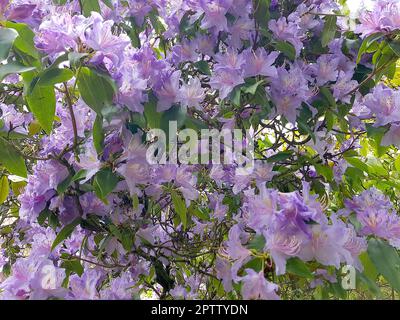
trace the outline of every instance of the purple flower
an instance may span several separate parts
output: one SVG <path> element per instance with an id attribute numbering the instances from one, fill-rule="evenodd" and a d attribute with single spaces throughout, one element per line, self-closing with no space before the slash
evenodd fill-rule
<path id="1" fill-rule="evenodd" d="M 286 261 L 290 258 L 296 256 L 300 251 L 301 246 L 302 242 L 301 236 L 282 233 L 269 230 L 264 235 L 266 242 L 265 250 L 270 252 L 272 258 L 274 262 L 276 267 L 275 271 L 276 275 L 280 275 L 285 274 L 286 270 Z"/>
<path id="2" fill-rule="evenodd" d="M 381 142 L 381 145 L 384 146 L 388 146 L 393 145 L 399 148 L 400 148 L 400 124 L 395 124 L 393 123 L 390 128 L 388 132 L 386 133 Z"/>
<path id="3" fill-rule="evenodd" d="M 157 111 L 160 112 L 165 111 L 171 108 L 173 104 L 179 102 L 179 82 L 181 74 L 180 71 L 174 71 L 173 73 L 169 72 L 163 75 L 159 85 L 159 89 L 156 90 L 156 95 L 158 99 L 157 106 Z"/>
<path id="4" fill-rule="evenodd" d="M 71 276 L 69 282 L 70 290 L 69 295 L 67 298 L 71 299 L 82 300 L 92 300 L 100 298 L 98 293 L 97 286 L 103 274 L 95 269 L 89 269 L 84 272 L 82 276 L 75 275 Z"/>
<path id="5" fill-rule="evenodd" d="M 92 27 L 85 32 L 85 41 L 88 46 L 97 51 L 95 55 L 92 59 L 92 62 L 97 63 L 103 62 L 104 58 L 108 58 L 113 64 L 113 66 L 118 66 L 122 58 L 123 51 L 128 44 L 130 44 L 130 40 L 128 36 L 122 34 L 118 36 L 113 35 L 111 29 L 114 24 L 113 20 L 103 21 L 102 16 L 95 12 L 92 12 L 91 20 L 93 21 Z"/>
<path id="6" fill-rule="evenodd" d="M 224 100 L 231 92 L 235 87 L 239 85 L 244 83 L 244 79 L 239 71 L 226 68 L 222 68 L 215 72 L 211 78 L 210 85 L 215 89 L 219 90 L 219 97 Z"/>
<path id="7" fill-rule="evenodd" d="M 384 86 L 385 85 L 379 85 L 374 88 L 373 92 L 365 96 L 364 103 L 376 116 L 375 126 L 381 126 L 385 125 L 389 123 L 396 122 L 400 121 L 400 92 L 394 90 Z"/>
<path id="8" fill-rule="evenodd" d="M 264 272 L 262 271 L 258 273 L 252 269 L 246 269 L 247 276 L 242 277 L 242 283 L 243 283 L 242 287 L 241 292 L 243 299 L 248 300 L 278 300 L 280 299 L 276 292 L 278 289 L 277 285 L 266 280 L 264 276 Z"/>
<path id="9" fill-rule="evenodd" d="M 272 99 L 276 106 L 276 114 L 285 116 L 290 122 L 295 123 L 297 115 L 297 110 L 301 105 L 301 103 L 309 98 L 310 94 L 307 81 L 302 72 L 298 66 L 292 66 L 289 71 L 282 67 L 277 68 L 277 78 L 272 78 L 271 87 L 271 91 Z"/>
<path id="10" fill-rule="evenodd" d="M 179 100 L 182 106 L 185 107 L 195 107 L 195 108 L 200 110 L 201 109 L 200 104 L 201 102 L 204 98 L 204 90 L 201 86 L 201 81 L 197 78 L 193 78 L 189 80 L 187 84 L 183 84 L 181 88 L 180 89 L 179 96 Z"/>
<path id="11" fill-rule="evenodd" d="M 264 48 L 259 48 L 255 51 L 247 50 L 245 56 L 246 62 L 244 68 L 244 77 L 251 77 L 261 75 L 268 77 L 276 77 L 277 73 L 276 68 L 272 66 L 279 55 L 279 52 L 272 52 L 268 55 Z"/>
<path id="12" fill-rule="evenodd" d="M 317 63 L 313 67 L 313 72 L 316 78 L 317 84 L 318 86 L 322 86 L 328 82 L 332 81 L 336 81 L 337 78 L 339 73 L 338 74 L 338 69 L 339 59 L 334 57 L 333 55 L 322 55 L 317 59 Z"/>
<path id="13" fill-rule="evenodd" d="M 225 31 L 228 29 L 227 24 L 226 14 L 228 10 L 232 4 L 232 0 L 200 0 L 199 3 L 200 8 L 204 11 L 204 17 L 202 21 L 201 28 L 206 29 L 214 28 L 216 32 L 221 31 Z"/>
<path id="14" fill-rule="evenodd" d="M 290 42 L 294 47 L 298 56 L 302 48 L 303 44 L 300 38 L 300 30 L 298 25 L 292 22 L 288 22 L 285 17 L 282 17 L 277 20 L 270 20 L 268 25 L 269 29 L 273 32 L 274 37 L 280 40 Z"/>

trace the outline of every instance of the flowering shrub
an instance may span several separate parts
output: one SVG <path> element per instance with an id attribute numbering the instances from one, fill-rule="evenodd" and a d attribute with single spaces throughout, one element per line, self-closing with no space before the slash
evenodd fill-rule
<path id="1" fill-rule="evenodd" d="M 357 20 L 348 19 L 346 1 L 299 0 L 0 0 L 0 271 L 0 297 L 6 299 L 209 299 L 388 298 L 400 293 L 400 222 L 398 197 L 400 190 L 400 64 L 400 3 L 395 0 L 377 0 L 372 11 L 364 10 Z M 247 133 L 230 144 L 200 135 L 206 130 Z M 194 135 L 194 157 L 183 158 L 189 148 L 184 133 Z M 156 129 L 165 133 L 164 154 L 158 146 Z M 346 288 L 342 283 L 354 276 L 354 287 Z M 162 156 L 165 161 L 149 161 L 149 155 Z M 251 156 L 243 151 L 251 146 Z"/>

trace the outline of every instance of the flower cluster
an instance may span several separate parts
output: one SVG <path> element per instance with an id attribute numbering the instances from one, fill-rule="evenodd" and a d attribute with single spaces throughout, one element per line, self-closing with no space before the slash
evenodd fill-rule
<path id="1" fill-rule="evenodd" d="M 380 269 L 381 261 L 373 255 L 379 250 L 400 249 L 400 217 L 398 211 L 400 156 L 400 95 L 395 80 L 399 73 L 400 5 L 394 0 L 378 0 L 374 11 L 361 13 L 356 25 L 342 14 L 345 1 L 180 0 L 90 1 L 81 7 L 82 1 L 20 0 L 0 0 L 0 64 L 0 297 L 4 299 L 242 299 L 265 299 L 296 298 L 299 291 L 307 298 L 317 298 L 320 291 L 336 298 L 341 291 L 342 266 L 353 267 L 368 292 L 375 281 L 363 273 L 365 261 L 372 261 L 392 287 L 400 291 Z M 155 131 L 165 131 L 168 163 L 150 163 L 149 154 L 160 156 Z M 200 157 L 215 156 L 204 161 L 181 161 L 191 148 L 198 151 Z M 246 137 L 230 141 L 219 132 L 229 135 L 235 131 L 246 132 Z M 189 147 L 188 139 L 194 131 L 198 141 Z M 251 157 L 242 150 L 251 146 L 255 149 Z M 179 138 L 167 130 L 175 125 Z M 203 136 L 206 129 L 215 136 Z M 183 147 L 173 156 L 176 146 Z M 228 153 L 235 148 L 241 152 Z"/>

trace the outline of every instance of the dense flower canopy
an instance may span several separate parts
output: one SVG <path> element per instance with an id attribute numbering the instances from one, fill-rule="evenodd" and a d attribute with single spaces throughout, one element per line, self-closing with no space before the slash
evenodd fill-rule
<path id="1" fill-rule="evenodd" d="M 376 0 L 374 10 L 363 10 L 357 19 L 349 18 L 346 1 L 313 0 L 0 0 L 0 298 L 10 299 L 298 299 L 386 297 L 400 291 L 400 214 L 400 90 L 400 1 Z M 157 141 L 154 129 L 164 130 L 168 141 L 178 139 L 176 145 L 167 144 L 168 155 L 165 162 L 149 162 L 149 150 Z M 203 160 L 212 148 L 214 157 L 198 162 L 181 147 L 178 159 L 174 159 L 172 148 L 184 146 L 193 131 L 201 143 L 193 146 Z M 232 144 L 210 141 L 200 134 L 206 129 L 236 135 Z M 343 288 L 344 265 L 356 279 L 354 288 Z M 244 149 L 252 145 L 253 155 L 229 152 L 233 148 Z M 170 133 L 172 123 L 179 133 Z"/>

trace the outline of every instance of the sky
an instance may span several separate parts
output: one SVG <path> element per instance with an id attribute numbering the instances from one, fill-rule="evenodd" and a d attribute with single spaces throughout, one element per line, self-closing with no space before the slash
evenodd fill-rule
<path id="1" fill-rule="evenodd" d="M 347 4 L 352 13 L 356 13 L 358 9 L 359 10 L 362 7 L 363 3 L 364 3 L 367 8 L 371 6 L 371 4 L 375 1 L 373 0 L 347 0 Z"/>

